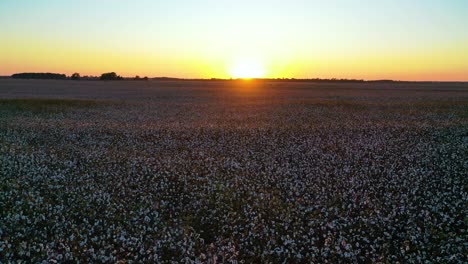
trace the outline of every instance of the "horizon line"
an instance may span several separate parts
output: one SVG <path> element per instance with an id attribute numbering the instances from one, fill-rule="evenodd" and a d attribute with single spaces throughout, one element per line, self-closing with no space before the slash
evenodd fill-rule
<path id="1" fill-rule="evenodd" d="M 386 79 L 366 79 L 344 78 L 321 78 L 317 77 L 311 78 L 283 77 L 263 77 L 241 78 L 222 78 L 216 77 L 200 78 L 180 77 L 158 76 L 151 77 L 135 75 L 134 77 L 122 76 L 124 81 L 144 81 L 146 77 L 148 80 L 165 81 L 275 81 L 298 82 L 353 82 L 357 83 L 372 82 L 393 83 L 391 82 L 402 83 L 468 83 L 468 80 L 408 80 Z M 12 79 L 35 80 L 60 80 L 58 79 L 23 78 L 14 78 L 13 75 L 18 74 L 29 74 L 33 72 L 21 72 L 10 75 L 0 75 L 0 79 Z M 80 77 L 80 79 L 75 81 L 87 81 L 100 80 L 100 77 L 96 75 L 85 75 Z M 71 75 L 61 74 L 67 76 L 63 80 L 72 80 Z M 34 73 L 57 74 L 59 73 L 45 72 L 34 72 Z M 139 76 L 140 80 L 135 78 Z"/>

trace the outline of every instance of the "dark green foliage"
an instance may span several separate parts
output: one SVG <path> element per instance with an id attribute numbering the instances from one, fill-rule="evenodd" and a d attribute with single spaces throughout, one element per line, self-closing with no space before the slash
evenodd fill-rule
<path id="1" fill-rule="evenodd" d="M 77 108 L 86 108 L 95 107 L 99 105 L 103 105 L 103 102 L 101 102 L 90 100 L 59 99 L 0 99 L 0 115 L 6 114 L 7 116 L 20 114 L 26 114 L 30 113 L 39 114 L 46 114 L 62 112 L 68 109 Z"/>

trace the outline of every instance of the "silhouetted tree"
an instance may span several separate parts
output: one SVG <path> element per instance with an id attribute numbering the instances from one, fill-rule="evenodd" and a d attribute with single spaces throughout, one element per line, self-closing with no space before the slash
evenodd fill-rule
<path id="1" fill-rule="evenodd" d="M 112 72 L 108 73 L 103 73 L 100 78 L 100 80 L 123 80 L 123 78 L 115 73 L 116 72 Z"/>
<path id="2" fill-rule="evenodd" d="M 141 79 L 140 76 L 136 75 L 138 76 L 135 76 L 134 80 L 140 80 Z"/>
<path id="3" fill-rule="evenodd" d="M 143 79 L 146 81 L 148 81 L 148 77 L 146 75 Z"/>
<path id="4" fill-rule="evenodd" d="M 74 80 L 79 80 L 81 77 L 79 73 L 75 73 L 71 75 L 71 79 Z"/>
<path id="5" fill-rule="evenodd" d="M 49 73 L 16 73 L 18 74 L 14 74 L 10 77 L 17 79 L 60 79 L 58 80 L 66 79 L 66 75 L 65 74 Z"/>

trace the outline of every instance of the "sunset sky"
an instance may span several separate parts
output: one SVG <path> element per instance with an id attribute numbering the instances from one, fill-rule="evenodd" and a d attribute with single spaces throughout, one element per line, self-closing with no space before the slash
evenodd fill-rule
<path id="1" fill-rule="evenodd" d="M 0 75 L 8 75 L 18 72 L 54 72 L 70 74 L 77 71 L 82 75 L 98 75 L 103 72 L 114 71 L 125 76 L 165 76 L 195 78 L 221 78 L 238 77 L 246 72 L 264 77 L 388 79 L 405 80 L 441 80 L 468 81 L 468 0 L 359 0 L 354 1 L 296 0 L 240 0 L 232 1 L 210 0 L 135 1 L 119 0 L 84 0 L 78 1 L 56 0 L 0 0 L 1 39 L 0 44 Z"/>

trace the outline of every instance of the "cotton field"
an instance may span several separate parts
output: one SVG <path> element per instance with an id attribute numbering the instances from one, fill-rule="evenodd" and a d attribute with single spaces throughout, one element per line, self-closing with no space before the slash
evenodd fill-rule
<path id="1" fill-rule="evenodd" d="M 0 263 L 16 262 L 197 263 L 460 263 L 468 262 L 468 85 L 459 83 L 367 83 L 358 84 L 242 81 L 164 82 L 31 81 L 0 79 L 0 225 Z"/>

